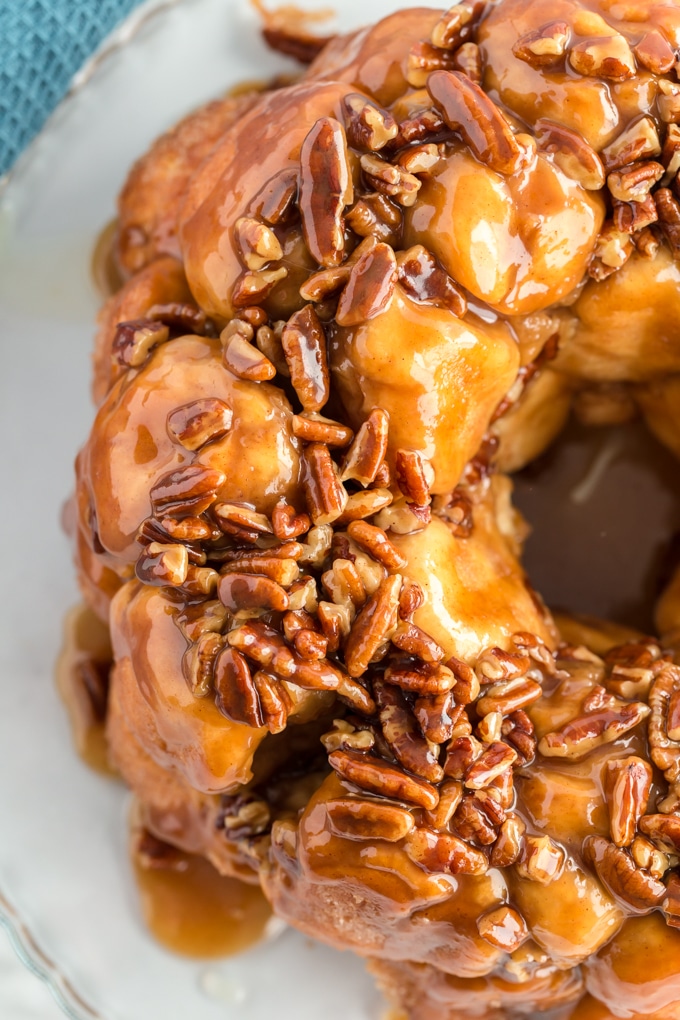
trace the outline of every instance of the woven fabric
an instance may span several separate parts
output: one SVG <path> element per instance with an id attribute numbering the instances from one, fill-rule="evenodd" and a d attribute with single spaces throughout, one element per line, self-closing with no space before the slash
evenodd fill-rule
<path id="1" fill-rule="evenodd" d="M 0 174 L 4 173 L 35 134 L 39 131 L 46 119 L 68 90 L 71 79 L 108 33 L 138 4 L 141 0 L 0 0 Z"/>

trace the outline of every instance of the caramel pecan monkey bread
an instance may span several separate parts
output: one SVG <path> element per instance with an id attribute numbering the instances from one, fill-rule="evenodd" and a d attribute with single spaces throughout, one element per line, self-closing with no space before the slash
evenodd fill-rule
<path id="1" fill-rule="evenodd" d="M 672 581 L 657 610 L 658 638 L 625 639 L 615 625 L 561 634 L 518 562 L 525 525 L 511 503 L 509 474 L 539 455 L 560 432 L 576 400 L 598 421 L 613 421 L 636 405 L 655 436 L 680 455 L 680 162 L 680 0 L 499 0 L 401 11 L 370 28 L 323 42 L 269 32 L 311 64 L 297 81 L 212 102 L 159 140 L 133 169 L 121 194 L 115 251 L 121 286 L 102 309 L 95 358 L 96 421 L 77 463 L 77 560 L 82 592 L 111 630 L 114 656 L 107 710 L 109 754 L 138 799 L 145 826 L 155 837 L 208 859 L 223 873 L 261 884 L 278 915 L 306 933 L 361 954 L 390 998 L 414 1020 L 550 1015 L 553 1020 L 680 1017 L 680 673 L 671 649 L 680 639 L 680 580 Z"/>

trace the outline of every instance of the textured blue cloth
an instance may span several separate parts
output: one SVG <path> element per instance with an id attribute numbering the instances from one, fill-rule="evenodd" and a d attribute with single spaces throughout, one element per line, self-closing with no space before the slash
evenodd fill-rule
<path id="1" fill-rule="evenodd" d="M 0 0 L 0 174 L 4 173 L 35 134 L 67 91 L 73 76 L 111 30 L 138 4 L 141 0 Z"/>

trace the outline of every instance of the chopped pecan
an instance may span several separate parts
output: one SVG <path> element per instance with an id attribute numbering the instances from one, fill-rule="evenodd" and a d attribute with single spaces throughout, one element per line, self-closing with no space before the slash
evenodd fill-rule
<path id="1" fill-rule="evenodd" d="M 427 89 L 435 105 L 441 112 L 448 126 L 462 135 L 476 157 L 496 172 L 510 174 L 517 171 L 522 161 L 522 149 L 516 140 L 506 119 L 494 103 L 478 85 L 459 72 L 436 71 L 427 79 Z"/>
<path id="2" fill-rule="evenodd" d="M 221 529 L 231 533 L 228 529 L 223 528 L 225 524 L 232 524 L 238 527 L 255 532 L 259 535 L 272 533 L 272 526 L 267 516 L 256 511 L 251 507 L 236 503 L 221 502 L 215 504 L 212 511 Z"/>
<path id="3" fill-rule="evenodd" d="M 673 873 L 669 878 L 666 889 L 666 896 L 662 904 L 662 908 L 667 924 L 672 927 L 676 928 L 680 928 L 680 877 L 677 873 Z"/>
<path id="4" fill-rule="evenodd" d="M 633 841 L 630 848 L 631 853 L 637 867 L 647 871 L 653 878 L 662 879 L 670 867 L 668 855 L 660 850 L 649 840 L 645 837 L 637 835 Z"/>
<path id="5" fill-rule="evenodd" d="M 395 633 L 392 638 L 392 644 L 411 655 L 419 657 L 423 662 L 431 664 L 441 662 L 445 654 L 444 649 L 430 636 L 420 628 L 411 622 L 404 621 L 399 624 Z M 402 616 L 402 607 L 400 601 L 400 616 Z M 407 613 L 407 617 L 413 613 L 415 609 Z"/>
<path id="6" fill-rule="evenodd" d="M 482 56 L 479 46 L 473 42 L 466 42 L 459 47 L 455 52 L 453 56 L 452 65 L 453 69 L 460 72 L 470 78 L 474 82 L 479 83 L 482 81 L 483 69 Z"/>
<path id="7" fill-rule="evenodd" d="M 584 40 L 572 46 L 569 52 L 569 64 L 579 74 L 619 81 L 634 77 L 636 70 L 635 57 L 625 37 L 621 35 Z"/>
<path id="8" fill-rule="evenodd" d="M 421 587 L 417 582 L 407 579 L 404 583 L 400 596 L 399 615 L 401 620 L 410 620 L 414 613 L 425 604 L 425 596 Z M 424 660 L 428 661 L 427 657 L 423 656 Z M 438 657 L 436 661 L 440 661 Z"/>
<path id="9" fill-rule="evenodd" d="M 397 574 L 386 577 L 377 590 L 366 603 L 357 617 L 347 639 L 345 649 L 345 663 L 350 676 L 357 677 L 364 673 L 370 663 L 395 631 L 398 621 L 399 595 L 402 584 L 402 576 Z"/>
<path id="10" fill-rule="evenodd" d="M 482 846 L 489 846 L 497 840 L 497 828 L 502 822 L 504 814 L 500 806 L 491 798 L 486 798 L 482 801 L 474 795 L 464 795 L 453 819 L 452 824 L 459 835 L 464 839 L 475 842 Z M 487 813 L 486 808 L 490 808 L 491 814 Z"/>
<path id="11" fill-rule="evenodd" d="M 121 322 L 117 324 L 112 345 L 112 356 L 121 366 L 136 368 L 144 364 L 153 349 L 169 340 L 169 330 L 166 324 L 150 318 Z"/>
<path id="12" fill-rule="evenodd" d="M 444 771 L 446 775 L 454 779 L 463 780 L 468 770 L 481 754 L 483 749 L 482 744 L 471 735 L 454 736 L 447 748 L 447 754 L 444 766 Z"/>
<path id="13" fill-rule="evenodd" d="M 294 435 L 303 440 L 310 443 L 322 443 L 329 447 L 344 447 L 353 441 L 354 434 L 351 428 L 333 420 L 326 418 L 314 411 L 303 415 L 294 415 L 292 425 Z"/>
<path id="14" fill-rule="evenodd" d="M 264 550 L 265 555 L 246 556 L 243 550 L 238 550 L 238 558 L 227 562 L 222 569 L 223 577 L 232 572 L 253 575 L 262 575 L 285 587 L 293 583 L 299 577 L 299 568 L 295 560 L 291 557 L 281 557 L 274 555 L 277 550 Z M 273 555 L 266 555 L 269 551 Z"/>
<path id="15" fill-rule="evenodd" d="M 552 21 L 535 30 L 521 36 L 513 46 L 513 54 L 519 59 L 536 68 L 549 67 L 559 63 L 565 55 L 570 35 L 570 27 L 565 21 Z"/>
<path id="16" fill-rule="evenodd" d="M 271 823 L 271 813 L 268 804 L 261 798 L 250 792 L 246 792 L 229 796 L 224 794 L 221 798 L 221 809 L 216 819 L 216 826 L 219 830 L 223 830 L 227 839 L 235 841 L 256 836 L 266 831 Z"/>
<path id="17" fill-rule="evenodd" d="M 293 314 L 284 327 L 281 338 L 281 342 L 290 373 L 291 382 L 306 412 L 317 412 L 327 403 L 330 390 L 330 383 L 325 334 L 323 326 L 314 309 L 313 305 L 309 304 Z"/>
<path id="18" fill-rule="evenodd" d="M 666 723 L 666 731 L 669 739 L 673 741 L 680 741 L 680 687 L 671 694 L 668 704 L 668 709 Z"/>
<path id="19" fill-rule="evenodd" d="M 429 828 L 417 828 L 409 835 L 406 847 L 407 853 L 419 865 L 431 873 L 440 873 L 482 875 L 488 870 L 488 859 L 483 852 L 450 833 L 441 833 Z"/>
<path id="20" fill-rule="evenodd" d="M 327 446 L 320 443 L 313 443 L 305 448 L 303 455 L 304 469 L 303 485 L 309 513 L 315 525 L 324 525 L 332 523 L 341 515 L 347 503 L 347 493 L 341 482 Z"/>
<path id="21" fill-rule="evenodd" d="M 463 317 L 467 310 L 467 301 L 464 294 L 449 275 L 441 268 L 432 254 L 421 245 L 417 245 L 397 255 L 398 279 L 400 284 L 413 300 L 449 309 L 457 317 Z"/>
<path id="22" fill-rule="evenodd" d="M 651 814 L 640 817 L 639 824 L 640 831 L 645 835 L 661 850 L 668 853 L 677 854 L 680 849 L 680 816 L 667 814 Z"/>
<path id="23" fill-rule="evenodd" d="M 418 451 L 400 449 L 396 453 L 396 480 L 403 494 L 409 501 L 417 506 L 427 506 L 431 501 L 427 472 L 427 468 L 431 468 L 429 462 L 425 460 Z"/>
<path id="24" fill-rule="evenodd" d="M 631 124 L 608 145 L 603 149 L 601 155 L 608 172 L 618 169 L 642 159 L 656 157 L 661 154 L 661 145 L 656 124 L 651 116 L 643 116 Z"/>
<path id="25" fill-rule="evenodd" d="M 657 81 L 658 90 L 657 103 L 660 119 L 667 124 L 673 124 L 680 121 L 680 85 L 667 79 L 661 78 Z"/>
<path id="26" fill-rule="evenodd" d="M 638 868 L 627 850 L 618 848 L 604 837 L 595 835 L 587 838 L 583 846 L 583 854 L 586 861 L 596 872 L 599 879 L 610 892 L 624 900 L 634 912 L 644 914 L 661 905 L 666 895 L 666 889 L 663 883 Z"/>
<path id="27" fill-rule="evenodd" d="M 363 196 L 353 205 L 346 215 L 346 221 L 349 227 L 359 236 L 365 238 L 374 237 L 378 240 L 392 244 L 396 244 L 400 233 L 403 217 L 401 210 L 386 195 L 375 192 Z"/>
<path id="28" fill-rule="evenodd" d="M 601 280 L 615 272 L 627 262 L 634 250 L 633 242 L 628 234 L 619 230 L 612 221 L 608 221 L 603 228 L 597 240 L 588 272 L 595 280 Z"/>
<path id="29" fill-rule="evenodd" d="M 607 185 L 613 197 L 621 202 L 642 202 L 647 196 L 656 183 L 663 177 L 665 170 L 663 165 L 654 161 L 646 161 L 637 163 L 630 167 L 612 171 L 607 178 Z"/>
<path id="30" fill-rule="evenodd" d="M 436 744 L 442 744 L 452 739 L 454 726 L 464 711 L 463 707 L 455 704 L 451 691 L 442 694 L 417 697 L 414 706 L 414 713 L 424 737 Z"/>
<path id="31" fill-rule="evenodd" d="M 343 213 L 346 206 L 351 205 L 353 198 L 353 186 L 344 127 L 334 118 L 320 118 L 306 136 L 301 150 L 300 163 L 299 205 L 303 234 L 308 248 L 315 261 L 326 268 L 339 265 L 344 258 L 345 246 Z"/>
<path id="32" fill-rule="evenodd" d="M 186 333 L 201 335 L 209 333 L 214 336 L 213 323 L 207 319 L 205 312 L 193 302 L 169 302 L 151 306 L 148 310 L 147 314 L 149 318 L 161 321 L 172 329 Z"/>
<path id="33" fill-rule="evenodd" d="M 385 840 L 389 842 L 397 842 L 407 837 L 415 828 L 415 821 L 410 811 L 397 805 L 374 800 L 360 799 L 347 797 L 326 801 L 325 808 L 329 817 L 332 830 L 337 834 L 346 838 L 360 840 Z"/>
<path id="34" fill-rule="evenodd" d="M 393 249 L 387 244 L 381 242 L 362 255 L 352 267 L 347 284 L 340 297 L 336 314 L 336 322 L 342 326 L 359 325 L 377 316 L 389 305 L 395 289 L 397 278 L 396 258 Z"/>
<path id="35" fill-rule="evenodd" d="M 398 132 L 398 126 L 392 115 L 377 103 L 358 93 L 350 93 L 344 97 L 343 102 L 347 135 L 350 144 L 356 148 L 378 151 L 395 138 Z"/>
<path id="36" fill-rule="evenodd" d="M 429 743 L 419 730 L 415 719 L 402 693 L 397 689 L 382 681 L 375 679 L 373 686 L 374 694 L 379 711 L 379 718 L 383 735 L 391 751 L 400 764 L 409 771 L 434 783 L 439 782 L 443 777 L 443 771 L 438 762 L 438 747 Z"/>
<path id="37" fill-rule="evenodd" d="M 328 639 L 324 636 L 311 629 L 304 628 L 296 633 L 293 643 L 296 650 L 303 658 L 310 660 L 320 660 L 326 657 L 328 650 Z"/>
<path id="38" fill-rule="evenodd" d="M 425 780 L 407 774 L 400 769 L 377 757 L 346 750 L 332 751 L 328 760 L 334 770 L 342 777 L 362 789 L 392 799 L 404 801 L 432 811 L 437 805 L 439 797 L 437 788 Z"/>
<path id="39" fill-rule="evenodd" d="M 444 150 L 434 143 L 424 143 L 420 145 L 409 147 L 397 157 L 397 164 L 410 174 L 428 173 L 438 164 L 442 157 Z"/>
<path id="40" fill-rule="evenodd" d="M 229 619 L 229 614 L 218 600 L 211 601 L 190 605 L 175 617 L 175 621 L 185 638 L 190 642 L 196 641 L 201 634 L 211 631 L 219 633 L 223 630 Z"/>
<path id="41" fill-rule="evenodd" d="M 224 343 L 223 352 L 223 363 L 236 377 L 251 381 L 268 381 L 274 378 L 276 374 L 276 369 L 274 365 L 260 350 L 251 344 L 241 332 L 230 331 L 229 335 L 225 337 L 229 326 L 222 334 Z"/>
<path id="42" fill-rule="evenodd" d="M 671 701 L 680 689 L 680 668 L 674 665 L 666 665 L 655 679 L 649 694 L 649 704 L 651 711 L 648 727 L 648 736 L 652 760 L 657 767 L 662 770 L 669 783 L 674 784 L 680 779 L 680 743 L 668 733 L 669 712 Z"/>
<path id="43" fill-rule="evenodd" d="M 532 762 L 536 754 L 537 742 L 532 721 L 522 709 L 512 712 L 503 722 L 501 730 L 504 741 L 514 748 L 518 755 L 517 763 L 521 768 Z"/>
<path id="44" fill-rule="evenodd" d="M 282 347 L 279 333 L 267 325 L 262 324 L 257 328 L 255 336 L 255 342 L 258 349 L 274 366 L 277 372 L 286 378 L 290 375 Z"/>
<path id="45" fill-rule="evenodd" d="M 650 714 L 650 708 L 642 702 L 628 703 L 612 697 L 613 702 L 603 708 L 589 712 L 568 722 L 558 730 L 546 734 L 539 743 L 539 750 L 545 757 L 561 757 L 580 759 L 596 747 L 610 743 L 634 728 Z"/>
<path id="46" fill-rule="evenodd" d="M 406 76 L 408 82 L 413 88 L 420 89 L 424 87 L 432 73 L 453 68 L 454 64 L 453 53 L 450 49 L 446 49 L 432 45 L 432 43 L 422 40 L 412 46 L 407 57 Z M 398 142 L 402 140 L 398 137 Z"/>
<path id="47" fill-rule="evenodd" d="M 290 696 L 278 679 L 265 671 L 260 670 L 253 675 L 253 682 L 258 696 L 264 724 L 271 734 L 281 733 L 286 728 L 288 716 L 293 706 Z"/>
<path id="48" fill-rule="evenodd" d="M 434 109 L 426 109 L 401 122 L 399 126 L 399 133 L 394 143 L 394 147 L 398 149 L 404 146 L 423 141 L 429 138 L 447 133 L 447 126 L 438 111 Z M 451 63 L 455 62 L 453 57 Z"/>
<path id="49" fill-rule="evenodd" d="M 650 795 L 653 777 L 652 768 L 648 763 L 638 757 L 612 760 L 607 765 L 605 776 L 605 789 L 610 818 L 611 837 L 616 846 L 625 847 L 631 844 L 635 836 L 639 820 L 646 810 Z"/>
<path id="50" fill-rule="evenodd" d="M 280 242 L 271 227 L 251 217 L 241 217 L 236 221 L 234 229 L 237 245 L 244 264 L 249 269 L 253 271 L 261 270 L 269 261 L 279 261 L 283 256 L 283 252 Z"/>
<path id="51" fill-rule="evenodd" d="M 503 681 L 508 681 L 524 676 L 530 667 L 530 661 L 527 655 L 522 652 L 515 652 L 505 651 L 498 647 L 492 647 L 482 652 L 477 661 L 475 671 L 481 684 L 493 684 Z"/>
<path id="52" fill-rule="evenodd" d="M 634 236 L 634 240 L 638 253 L 645 259 L 653 260 L 656 256 L 660 247 L 660 240 L 652 229 L 648 228 L 642 230 Z"/>
<path id="53" fill-rule="evenodd" d="M 501 741 L 503 717 L 501 713 L 497 711 L 492 711 L 483 716 L 480 720 L 475 729 L 475 736 L 484 744 L 492 744 Z"/>
<path id="54" fill-rule="evenodd" d="M 393 496 L 388 489 L 375 489 L 360 491 L 349 496 L 345 509 L 335 523 L 338 526 L 346 525 L 353 521 L 362 520 L 378 513 L 391 504 Z"/>
<path id="55" fill-rule="evenodd" d="M 167 415 L 167 431 L 172 439 L 190 451 L 194 451 L 209 443 L 222 438 L 230 430 L 233 419 L 233 410 L 219 398 L 209 397 L 194 401 L 177 408 Z"/>
<path id="56" fill-rule="evenodd" d="M 345 286 L 350 276 L 351 266 L 346 263 L 345 264 L 322 270 L 308 277 L 299 290 L 300 295 L 304 300 L 316 303 L 323 303 L 329 298 Z"/>
<path id="57" fill-rule="evenodd" d="M 511 814 L 506 817 L 500 826 L 497 838 L 491 850 L 490 859 L 490 866 L 500 868 L 507 867 L 517 862 L 522 852 L 522 842 L 526 826 L 519 816 Z"/>
<path id="58" fill-rule="evenodd" d="M 234 306 L 238 308 L 257 304 L 267 298 L 279 282 L 287 277 L 288 271 L 284 265 L 274 269 L 264 269 L 246 272 L 237 280 L 232 293 L 232 301 Z"/>
<path id="59" fill-rule="evenodd" d="M 514 764 L 517 759 L 517 754 L 515 750 L 503 742 L 499 741 L 492 744 L 485 748 L 481 754 L 467 770 L 464 777 L 464 783 L 467 788 L 479 790 L 487 787 L 490 783 Z"/>
<path id="60" fill-rule="evenodd" d="M 388 162 L 376 154 L 368 153 L 361 157 L 361 166 L 369 184 L 378 191 L 392 198 L 401 205 L 407 207 L 413 205 L 421 185 L 420 180 L 402 167 Z"/>
<path id="61" fill-rule="evenodd" d="M 643 200 L 626 203 L 614 199 L 612 203 L 613 207 L 613 223 L 614 229 L 622 234 L 633 235 L 649 227 L 658 221 L 658 213 L 653 194 L 649 194 Z M 634 237 L 632 243 L 637 243 Z"/>
<path id="62" fill-rule="evenodd" d="M 216 501 L 218 490 L 226 483 L 226 476 L 222 471 L 206 467 L 198 463 L 187 465 L 164 475 L 151 487 L 150 498 L 154 514 L 158 517 L 171 517 L 198 516 Z"/>
<path id="63" fill-rule="evenodd" d="M 477 919 L 477 928 L 480 935 L 483 939 L 496 948 L 507 953 L 512 953 L 529 938 L 529 932 L 524 918 L 515 910 L 507 905 L 503 905 Z"/>
<path id="64" fill-rule="evenodd" d="M 480 683 L 474 670 L 469 665 L 454 657 L 446 661 L 446 664 L 453 672 L 456 679 L 456 684 L 453 691 L 456 704 L 465 705 L 473 703 L 478 697 L 480 693 Z"/>
<path id="65" fill-rule="evenodd" d="M 284 612 L 288 609 L 289 601 L 286 591 L 279 584 L 267 577 L 248 573 L 232 572 L 219 577 L 218 592 L 220 600 L 230 612 L 235 613 L 241 610 L 262 609 L 268 611 Z"/>
<path id="66" fill-rule="evenodd" d="M 484 693 L 476 703 L 476 708 L 479 715 L 484 716 L 490 713 L 498 712 L 505 716 L 509 715 L 519 709 L 523 709 L 540 698 L 542 694 L 541 684 L 527 677 L 519 677 L 514 679 L 485 687 Z"/>
<path id="67" fill-rule="evenodd" d="M 145 584 L 153 586 L 167 586 L 178 587 L 183 585 L 187 577 L 189 566 L 189 560 L 187 548 L 180 544 L 163 544 L 156 542 L 151 542 L 144 549 L 137 560 L 135 571 L 137 578 Z"/>
<path id="68" fill-rule="evenodd" d="M 676 53 L 663 35 L 658 30 L 652 30 L 644 36 L 640 42 L 632 50 L 641 65 L 656 75 L 668 74 L 674 67 L 676 60 Z"/>
<path id="69" fill-rule="evenodd" d="M 348 535 L 360 546 L 368 552 L 379 562 L 389 570 L 402 569 L 406 564 L 406 559 L 393 544 L 382 529 L 369 524 L 364 521 L 357 521 L 349 524 L 347 531 Z"/>
<path id="70" fill-rule="evenodd" d="M 192 693 L 197 697 L 205 697 L 211 689 L 216 658 L 225 645 L 225 638 L 219 633 L 208 631 L 200 635 L 197 640 L 189 646 L 182 659 L 182 671 Z"/>
<path id="71" fill-rule="evenodd" d="M 334 719 L 333 728 L 321 737 L 321 741 L 328 753 L 340 749 L 363 751 L 371 750 L 375 744 L 375 737 L 371 729 L 364 729 L 358 728 L 344 719 Z"/>
<path id="72" fill-rule="evenodd" d="M 443 49 L 457 49 L 472 33 L 484 10 L 484 3 L 479 0 L 468 2 L 464 1 L 453 6 L 443 14 L 433 29 L 430 40 L 434 46 Z"/>
<path id="73" fill-rule="evenodd" d="M 660 226 L 674 255 L 680 255 L 680 204 L 668 188 L 660 188 L 654 193 Z"/>
<path id="74" fill-rule="evenodd" d="M 216 692 L 216 704 L 222 714 L 234 721 L 258 728 L 265 725 L 259 697 L 247 661 L 243 655 L 232 647 L 226 646 L 219 651 L 214 663 L 214 684 Z"/>
<path id="75" fill-rule="evenodd" d="M 298 174 L 296 170 L 287 169 L 278 173 L 269 179 L 257 196 L 252 207 L 256 215 L 260 217 L 272 226 L 289 220 L 293 211 L 297 197 L 298 187 Z"/>
<path id="76" fill-rule="evenodd" d="M 353 561 L 339 556 L 333 562 L 331 569 L 325 572 L 321 579 L 324 586 L 334 603 L 348 607 L 350 612 L 363 606 L 366 601 L 367 595 L 364 584 Z"/>
<path id="77" fill-rule="evenodd" d="M 415 693 L 422 696 L 434 696 L 447 693 L 452 690 L 456 682 L 454 674 L 445 666 L 439 663 L 433 664 L 414 665 L 407 668 L 401 667 L 389 667 L 385 672 L 385 679 L 391 684 L 400 688 L 405 691 Z"/>
<path id="78" fill-rule="evenodd" d="M 566 851 L 548 836 L 534 836 L 530 835 L 523 838 L 521 854 L 516 864 L 517 873 L 522 877 L 546 885 L 558 878 L 562 872 L 566 859 Z"/>
<path id="79" fill-rule="evenodd" d="M 272 512 L 272 528 L 275 535 L 280 541 L 291 540 L 306 534 L 311 525 L 311 518 L 306 513 L 299 513 L 282 499 L 277 504 Z"/>
<path id="80" fill-rule="evenodd" d="M 386 411 L 375 407 L 357 433 L 342 466 L 341 481 L 355 480 L 364 486 L 370 485 L 374 480 L 387 451 L 389 424 L 389 417 Z"/>

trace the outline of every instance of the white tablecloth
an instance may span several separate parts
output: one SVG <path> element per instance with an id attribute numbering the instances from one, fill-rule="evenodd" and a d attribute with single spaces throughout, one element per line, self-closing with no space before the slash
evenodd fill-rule
<path id="1" fill-rule="evenodd" d="M 65 1020 L 64 1015 L 53 999 L 46 986 L 26 969 L 15 954 L 4 929 L 0 925 L 0 1017 L 4 1020 Z"/>

